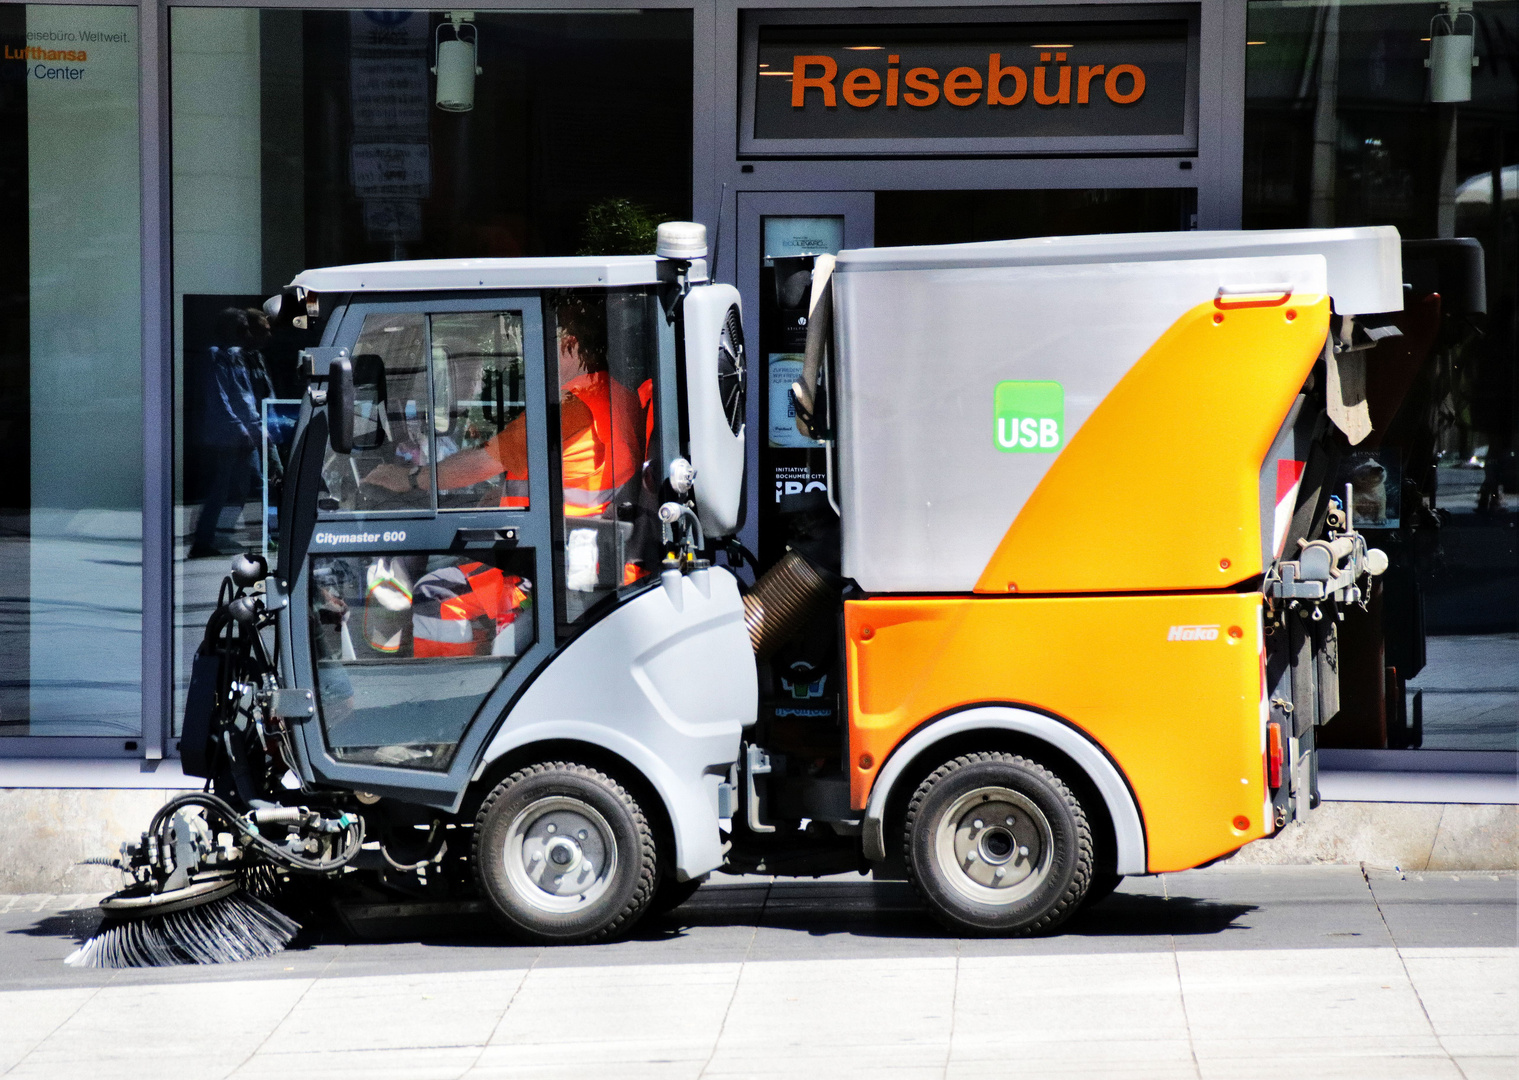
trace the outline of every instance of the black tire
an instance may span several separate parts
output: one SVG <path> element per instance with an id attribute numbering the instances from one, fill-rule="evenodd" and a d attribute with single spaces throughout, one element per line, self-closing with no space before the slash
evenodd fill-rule
<path id="1" fill-rule="evenodd" d="M 1123 875 L 1110 872 L 1094 872 L 1087 890 L 1081 904 L 1084 909 L 1099 903 L 1113 893 L 1124 879 Z"/>
<path id="2" fill-rule="evenodd" d="M 1093 838 L 1081 804 L 1057 775 L 1033 761 L 1008 753 L 984 752 L 960 756 L 939 767 L 922 782 L 910 801 L 904 823 L 904 852 L 908 876 L 936 918 L 953 931 L 977 935 L 1025 935 L 1052 930 L 1077 910 L 1088 889 L 1093 867 Z"/>
<path id="3" fill-rule="evenodd" d="M 577 944 L 604 940 L 626 932 L 644 914 L 656 890 L 658 873 L 654 833 L 637 803 L 619 783 L 595 769 L 577 763 L 557 762 L 529 766 L 502 780 L 481 805 L 474 830 L 474 866 L 479 883 L 498 919 L 518 938 L 540 944 Z"/>
<path id="4" fill-rule="evenodd" d="M 689 900 L 707 880 L 708 875 L 704 875 L 685 881 L 677 881 L 672 873 L 667 872 L 661 881 L 648 907 L 648 914 L 653 917 L 671 912 Z"/>

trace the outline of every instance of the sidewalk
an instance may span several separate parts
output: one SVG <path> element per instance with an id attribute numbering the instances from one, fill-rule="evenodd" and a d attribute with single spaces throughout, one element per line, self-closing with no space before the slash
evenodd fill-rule
<path id="1" fill-rule="evenodd" d="M 940 933 L 902 885 L 852 879 L 805 883 L 725 878 L 629 941 L 597 947 L 542 949 L 502 944 L 476 924 L 429 925 L 396 942 L 320 943 L 267 961 L 223 968 L 77 973 L 59 961 L 94 918 L 55 899 L 0 902 L 0 1069 L 13 1077 L 211 1078 L 232 1077 L 672 1077 L 808 1076 L 889 1078 L 1088 1077 L 1220 1078 L 1313 1077 L 1512 1079 L 1519 1070 L 1519 974 L 1513 874 L 1396 874 L 1352 868 L 1221 868 L 1127 881 L 1115 896 L 1078 916 L 1059 937 L 1024 940 L 958 940 Z"/>
<path id="2" fill-rule="evenodd" d="M 1519 633 L 1460 636 L 1430 636 L 1426 643 L 1426 666 L 1408 685 L 1409 698 L 1422 691 L 1423 749 L 1441 749 L 1519 751 Z"/>

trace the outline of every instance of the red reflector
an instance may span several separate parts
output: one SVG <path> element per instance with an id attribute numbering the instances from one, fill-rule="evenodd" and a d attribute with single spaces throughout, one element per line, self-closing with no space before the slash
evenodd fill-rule
<path id="1" fill-rule="evenodd" d="M 1284 756 L 1280 724 L 1270 723 L 1268 727 L 1268 749 L 1267 768 L 1268 784 L 1271 789 L 1275 790 L 1281 786 Z"/>
<path id="2" fill-rule="evenodd" d="M 1276 493 L 1275 502 L 1282 503 L 1292 494 L 1300 483 L 1307 462 L 1288 459 L 1279 459 L 1277 463 Z"/>

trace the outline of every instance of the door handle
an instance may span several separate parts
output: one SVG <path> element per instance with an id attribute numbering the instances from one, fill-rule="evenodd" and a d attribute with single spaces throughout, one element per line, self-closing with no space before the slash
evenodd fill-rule
<path id="1" fill-rule="evenodd" d="M 517 530 L 513 528 L 460 528 L 455 533 L 452 546 L 456 548 L 473 545 L 488 545 L 504 544 L 515 545 L 517 541 Z"/>

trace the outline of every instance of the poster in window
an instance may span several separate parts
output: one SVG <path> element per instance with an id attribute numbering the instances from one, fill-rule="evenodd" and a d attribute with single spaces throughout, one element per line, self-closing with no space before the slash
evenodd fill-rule
<path id="1" fill-rule="evenodd" d="M 1401 470 L 1397 452 L 1385 448 L 1380 450 L 1353 452 L 1342 461 L 1334 491 L 1343 493 L 1349 485 L 1353 523 L 1354 528 L 1398 528 L 1401 516 Z"/>

